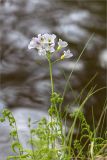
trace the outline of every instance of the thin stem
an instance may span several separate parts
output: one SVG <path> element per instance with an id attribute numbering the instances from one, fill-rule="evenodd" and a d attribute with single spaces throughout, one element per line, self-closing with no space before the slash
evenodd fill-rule
<path id="1" fill-rule="evenodd" d="M 58 59 L 53 62 L 51 63 L 54 64 L 59 61 L 61 61 L 61 59 Z"/>
<path id="2" fill-rule="evenodd" d="M 28 119 L 29 124 L 28 125 L 30 132 L 30 136 L 31 144 L 32 152 L 33 158 L 32 156 L 33 160 L 35 160 L 35 155 L 34 151 L 33 138 L 32 132 L 31 129 L 32 131 L 31 124 L 31 118 Z"/>
<path id="3" fill-rule="evenodd" d="M 51 82 L 51 96 L 53 96 L 54 90 L 54 85 L 52 71 L 52 66 L 50 52 L 48 55 L 47 53 L 47 58 L 49 65 L 50 78 Z M 53 116 L 51 114 L 51 123 L 53 123 Z M 52 141 L 52 148 L 55 148 L 55 143 L 54 145 Z M 50 129 L 52 129 L 51 134 L 53 134 L 53 127 Z"/>
<path id="4" fill-rule="evenodd" d="M 75 67 L 78 63 L 80 59 L 88 45 L 91 39 L 93 38 L 94 34 L 95 33 L 93 33 L 88 40 L 84 47 L 77 60 L 71 72 L 72 73 L 70 73 L 65 85 L 63 93 L 63 99 L 67 90 L 68 85 L 71 77 L 74 71 Z M 60 111 L 61 109 L 62 104 L 61 102 L 59 109 L 60 107 Z"/>
<path id="5" fill-rule="evenodd" d="M 18 132 L 16 121 L 12 113 L 11 114 L 11 115 L 14 119 L 14 127 L 16 131 L 16 137 L 19 144 L 20 144 L 20 142 Z M 20 160 L 21 160 L 21 156 L 23 155 L 23 149 L 22 152 L 20 148 L 19 147 L 19 152 Z M 10 120 L 9 121 L 10 123 Z"/>
<path id="6" fill-rule="evenodd" d="M 50 77 L 51 82 L 51 86 L 52 96 L 54 92 L 54 86 L 52 73 L 52 64 L 50 58 L 48 58 L 49 65 Z"/>

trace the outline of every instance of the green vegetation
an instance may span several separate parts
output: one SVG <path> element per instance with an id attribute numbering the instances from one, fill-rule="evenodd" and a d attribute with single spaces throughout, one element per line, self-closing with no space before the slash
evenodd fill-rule
<path id="1" fill-rule="evenodd" d="M 10 135 L 12 140 L 12 142 L 11 146 L 13 151 L 17 155 L 7 157 L 7 160 L 89 160 L 97 160 L 98 157 L 103 157 L 103 160 L 107 155 L 107 132 L 104 132 L 104 134 L 100 136 L 99 136 L 98 132 L 101 125 L 102 120 L 105 116 L 106 115 L 107 103 L 105 102 L 101 116 L 97 125 L 95 125 L 94 120 L 94 116 L 92 115 L 93 124 L 94 128 L 92 130 L 91 128 L 87 122 L 86 118 L 83 112 L 83 109 L 86 103 L 90 97 L 101 90 L 105 88 L 106 87 L 102 88 L 96 89 L 96 86 L 92 87 L 91 88 L 84 99 L 85 100 L 81 100 L 81 98 L 85 90 L 91 83 L 94 79 L 96 75 L 91 79 L 81 91 L 79 96 L 75 98 L 75 104 L 79 104 L 79 106 L 77 110 L 72 113 L 68 113 L 69 105 L 65 106 L 65 110 L 63 112 L 61 107 L 64 100 L 64 96 L 66 93 L 70 78 L 73 72 L 74 71 L 71 72 L 69 76 L 62 96 L 54 91 L 54 84 L 52 74 L 52 67 L 54 63 L 51 60 L 51 53 L 48 51 L 46 55 L 47 60 L 49 64 L 50 77 L 51 83 L 51 89 L 50 106 L 48 112 L 50 118 L 48 121 L 46 118 L 42 118 L 38 123 L 38 127 L 33 129 L 32 125 L 33 123 L 30 117 L 28 120 L 28 125 L 30 133 L 30 139 L 28 140 L 29 144 L 31 147 L 31 149 L 23 148 L 23 145 L 20 143 L 16 121 L 11 112 L 7 109 L 3 110 L 2 115 L 0 119 L 1 123 L 8 119 L 11 129 Z M 66 124 L 67 118 L 67 114 L 72 120 L 71 127 L 67 128 Z M 86 47 L 89 42 L 89 40 L 78 58 L 76 63 L 77 64 Z M 74 135 L 75 129 L 78 124 L 79 132 L 78 131 L 75 137 Z M 64 57 L 65 56 L 69 56 L 67 51 L 67 54 L 62 56 Z"/>

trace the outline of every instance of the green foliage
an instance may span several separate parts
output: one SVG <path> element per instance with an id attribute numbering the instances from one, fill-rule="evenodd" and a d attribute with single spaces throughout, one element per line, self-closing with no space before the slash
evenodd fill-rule
<path id="1" fill-rule="evenodd" d="M 61 105 L 62 105 L 69 81 L 73 72 L 73 69 L 71 72 L 67 80 L 64 90 L 63 96 L 62 96 L 54 91 L 54 84 L 52 74 L 52 65 L 55 63 L 52 63 L 51 56 L 52 56 L 50 52 L 48 52 L 46 56 L 47 59 L 49 64 L 49 68 L 51 84 L 51 91 L 50 104 L 51 102 L 48 112 L 49 116 L 49 120 L 45 119 L 47 118 L 42 118 L 38 123 L 38 124 L 37 128 L 33 128 L 31 118 L 28 118 L 28 125 L 30 133 L 30 137 L 28 141 L 30 146 L 31 146 L 31 149 L 23 148 L 23 146 L 20 142 L 18 134 L 18 130 L 15 119 L 11 112 L 7 109 L 4 109 L 2 113 L 2 117 L 0 117 L 0 122 L 2 123 L 7 119 L 8 119 L 11 130 L 10 134 L 12 142 L 11 143 L 11 147 L 13 151 L 15 154 L 15 156 L 9 156 L 8 155 L 7 160 L 78 160 L 76 159 L 83 160 L 94 160 L 99 156 L 103 156 L 101 157 L 107 156 L 107 132 L 105 133 L 105 137 L 101 137 L 97 136 L 98 128 L 99 125 L 93 130 L 92 131 L 86 119 L 82 110 L 85 104 L 90 97 L 94 94 L 102 89 L 103 88 L 95 90 L 94 91 L 95 87 L 92 87 L 87 95 L 83 101 L 81 103 L 81 97 L 84 91 L 93 79 L 94 78 L 92 78 L 81 92 L 79 96 L 75 100 L 76 104 L 79 101 L 80 106 L 78 110 L 71 114 L 70 112 L 69 116 L 73 119 L 71 126 L 67 132 L 66 132 L 64 124 L 63 125 L 64 119 L 66 122 L 66 116 L 63 118 L 63 114 L 61 110 Z M 80 124 L 80 136 L 73 137 L 76 124 L 78 120 Z M 77 64 L 84 51 L 88 44 L 90 39 L 93 37 L 91 36 L 77 60 L 76 63 Z M 64 113 L 64 115 L 68 115 L 67 114 L 67 109 Z M 104 111 L 105 113 L 105 108 Z"/>
<path id="2" fill-rule="evenodd" d="M 82 111 L 76 111 L 71 115 L 75 120 L 75 116 L 77 116 L 77 120 L 79 120 L 80 124 L 80 131 L 81 135 L 80 135 L 79 139 L 75 138 L 74 139 L 72 143 L 72 146 L 68 146 L 70 145 L 66 143 L 66 140 L 67 136 L 65 136 L 63 131 L 62 130 L 62 122 L 60 118 L 59 120 L 59 115 L 57 118 L 56 110 L 51 114 L 50 119 L 52 115 L 54 117 L 52 121 L 47 121 L 46 118 L 42 118 L 38 123 L 38 127 L 37 128 L 33 128 L 31 118 L 28 119 L 28 126 L 30 131 L 30 135 L 29 144 L 31 145 L 31 149 L 27 149 L 23 148 L 20 142 L 18 137 L 18 133 L 15 119 L 12 114 L 9 110 L 5 109 L 2 113 L 3 116 L 0 119 L 1 122 L 4 122 L 7 118 L 12 129 L 11 130 L 10 135 L 12 138 L 12 142 L 11 146 L 14 153 L 16 153 L 16 156 L 10 156 L 6 159 L 9 160 L 71 160 L 72 157 L 78 158 L 81 160 L 85 160 L 89 158 L 93 160 L 97 156 L 101 155 L 105 156 L 107 155 L 106 151 L 107 147 L 107 141 L 105 136 L 105 139 L 100 137 L 95 137 L 95 131 L 92 132 L 89 125 L 88 124 L 84 115 Z M 84 143 L 84 139 L 85 141 L 87 143 Z M 69 148 L 70 150 L 70 155 L 69 152 Z"/>
<path id="3" fill-rule="evenodd" d="M 74 140 L 74 148 L 78 154 L 77 153 L 77 157 L 79 156 L 83 159 L 81 160 L 88 158 L 89 156 L 92 160 L 96 158 L 93 158 L 99 155 L 99 153 L 104 156 L 104 155 L 106 156 L 107 155 L 106 151 L 107 147 L 107 140 L 105 135 L 105 138 L 95 136 L 97 135 L 96 130 L 95 130 L 92 132 L 89 125 L 88 124 L 84 115 L 83 112 L 79 111 L 77 111 L 73 113 L 72 116 L 73 117 L 77 116 L 77 120 L 78 118 L 80 122 L 80 132 L 81 134 L 79 140 Z M 86 148 L 87 147 L 89 148 Z"/>

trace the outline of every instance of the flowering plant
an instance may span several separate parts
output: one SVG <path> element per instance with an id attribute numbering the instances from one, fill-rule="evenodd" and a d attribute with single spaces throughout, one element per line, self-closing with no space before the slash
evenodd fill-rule
<path id="1" fill-rule="evenodd" d="M 52 34 L 40 34 L 36 37 L 33 37 L 28 46 L 28 49 L 37 49 L 39 56 L 45 56 L 48 61 L 49 65 L 49 69 L 51 84 L 51 89 L 50 106 L 48 111 L 50 119 L 48 122 L 46 118 L 41 119 L 38 123 L 38 128 L 32 128 L 32 122 L 30 117 L 28 120 L 28 125 L 30 133 L 30 137 L 29 142 L 32 149 L 25 149 L 21 143 L 20 144 L 20 139 L 18 135 L 18 131 L 16 121 L 12 114 L 13 113 L 6 109 L 2 113 L 2 117 L 0 117 L 0 122 L 4 122 L 7 118 L 12 129 L 9 135 L 12 137 L 13 141 L 11 145 L 13 151 L 16 155 L 7 157 L 7 160 L 74 160 L 78 159 L 83 160 L 95 160 L 101 155 L 102 157 L 107 155 L 106 149 L 107 145 L 107 140 L 101 137 L 96 136 L 98 132 L 99 125 L 106 108 L 106 107 L 102 113 L 101 118 L 99 121 L 98 126 L 97 125 L 93 132 L 88 124 L 82 111 L 81 111 L 84 105 L 90 97 L 95 93 L 102 89 L 93 90 L 96 88 L 94 87 L 91 88 L 83 101 L 81 103 L 81 96 L 85 90 L 83 88 L 79 96 L 75 100 L 76 102 L 79 101 L 79 109 L 72 113 L 69 113 L 69 115 L 73 120 L 71 127 L 68 131 L 63 126 L 63 118 L 61 112 L 61 107 L 63 100 L 63 96 L 62 96 L 54 91 L 54 83 L 53 79 L 52 70 L 53 63 L 51 58 L 53 55 L 57 55 L 58 52 L 62 52 L 62 55 L 54 63 L 62 60 L 66 58 L 70 58 L 74 55 L 68 50 L 63 50 L 68 46 L 67 42 L 63 41 L 60 38 L 57 42 L 56 35 Z M 73 135 L 77 120 L 81 123 L 79 124 L 80 134 L 80 138 L 77 140 L 78 132 L 76 138 L 73 138 Z M 95 77 L 95 75 L 88 83 L 84 88 L 87 88 L 91 82 Z M 65 124 L 66 126 L 66 117 L 67 113 L 66 111 L 64 116 Z M 84 48 L 77 60 L 77 63 L 80 58 L 85 48 Z M 85 143 L 81 142 L 85 140 Z M 68 79 L 67 83 L 69 81 L 69 77 Z M 105 137 L 107 134 L 105 132 Z M 71 71 L 70 77 L 72 73 Z"/>
<path id="2" fill-rule="evenodd" d="M 41 56 L 45 56 L 47 59 L 48 60 L 50 73 L 51 87 L 52 92 L 51 93 L 51 105 L 49 109 L 49 114 L 51 118 L 51 120 L 50 125 L 51 123 L 50 131 L 52 135 L 55 134 L 57 135 L 57 136 L 54 137 L 54 140 L 53 138 L 48 141 L 51 141 L 52 148 L 56 147 L 55 146 L 55 141 L 58 139 L 58 135 L 57 132 L 59 129 L 62 133 L 62 126 L 59 111 L 58 113 L 58 108 L 62 106 L 61 105 L 63 101 L 63 97 L 59 94 L 54 91 L 54 84 L 52 74 L 52 64 L 53 64 L 51 60 L 51 56 L 54 54 L 56 54 L 60 51 L 62 51 L 62 54 L 60 58 L 58 58 L 58 62 L 59 61 L 63 59 L 72 57 L 73 55 L 70 51 L 70 50 L 65 51 L 61 50 L 65 48 L 68 46 L 68 43 L 60 39 L 56 42 L 56 35 L 52 34 L 51 34 L 45 33 L 47 34 L 39 34 L 38 37 L 33 37 L 28 46 L 28 49 L 34 49 L 34 48 L 38 50 L 38 54 Z M 61 133 L 60 132 L 59 138 L 62 144 L 63 146 L 63 138 Z M 56 59 L 55 63 L 57 61 Z"/>
<path id="3" fill-rule="evenodd" d="M 63 51 L 61 50 L 69 45 L 68 44 L 68 43 L 59 39 L 59 40 L 56 44 L 56 35 L 52 34 L 51 34 L 45 33 L 47 34 L 39 34 L 38 37 L 33 37 L 28 46 L 28 49 L 36 49 L 38 50 L 38 54 L 41 56 L 45 56 L 47 59 L 49 63 L 50 75 L 51 82 L 52 94 L 53 96 L 54 90 L 54 85 L 52 75 L 52 67 L 51 56 L 54 54 L 56 54 L 56 52 L 59 53 L 57 52 L 62 51 L 62 54 L 60 58 L 58 58 L 58 61 L 63 59 L 65 58 L 69 58 L 73 56 L 73 54 L 69 51 L 71 50 Z M 55 63 L 57 61 L 56 59 Z"/>
<path id="4" fill-rule="evenodd" d="M 68 42 L 62 41 L 60 38 L 57 44 L 57 48 L 55 50 L 55 46 L 56 40 L 55 42 L 56 38 L 56 35 L 52 34 L 39 34 L 38 37 L 33 37 L 28 46 L 28 49 L 36 48 L 38 50 L 38 54 L 43 56 L 47 56 L 47 54 L 51 54 L 55 52 L 55 51 L 57 52 L 61 50 L 63 48 L 67 47 L 68 44 L 66 43 Z M 63 56 L 62 54 L 63 58 L 69 58 L 73 56 L 73 55 L 70 51 L 69 49 L 68 51 L 64 51 Z"/>

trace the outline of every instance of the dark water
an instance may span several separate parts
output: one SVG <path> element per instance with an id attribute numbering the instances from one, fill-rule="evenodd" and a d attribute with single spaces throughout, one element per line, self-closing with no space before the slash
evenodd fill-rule
<path id="1" fill-rule="evenodd" d="M 16 116 L 19 126 L 21 125 L 22 121 L 27 119 L 27 113 L 31 112 L 31 117 L 37 117 L 32 114 L 35 108 L 35 115 L 37 115 L 39 109 L 41 117 L 42 115 L 41 110 L 44 111 L 44 115 L 46 115 L 45 111 L 49 108 L 50 87 L 49 74 L 47 62 L 44 58 L 38 56 L 35 50 L 29 51 L 27 48 L 28 43 L 32 37 L 40 33 L 53 33 L 64 40 L 68 42 L 71 50 L 74 54 L 74 58 L 56 64 L 53 69 L 53 74 L 55 82 L 55 86 L 56 90 L 62 93 L 66 82 L 66 79 L 69 75 L 75 64 L 77 58 L 81 52 L 87 41 L 94 32 L 94 35 L 92 39 L 84 52 L 84 53 L 74 70 L 74 72 L 70 80 L 73 91 L 73 93 L 70 88 L 66 94 L 64 105 L 71 102 L 71 111 L 78 108 L 78 104 L 73 103 L 74 97 L 78 96 L 81 90 L 97 72 L 97 76 L 92 84 L 86 90 L 83 97 L 85 97 L 91 86 L 97 84 L 97 88 L 106 86 L 106 72 L 107 60 L 106 37 L 106 1 L 100 0 L 77 0 L 75 1 L 69 0 L 10 0 L 6 1 L 4 0 L 0 5 L 0 74 L 0 109 L 6 106 L 11 109 L 12 109 Z M 92 107 L 93 107 L 95 118 L 95 123 L 97 123 L 103 107 L 106 96 L 106 88 L 91 97 L 86 104 L 84 110 L 87 120 L 91 125 L 92 121 Z M 22 116 L 22 120 L 20 123 L 18 117 Z M 4 132 L 1 125 L 0 132 Z M 22 114 L 22 112 L 26 112 L 26 114 Z M 24 108 L 24 111 L 21 109 Z"/>

